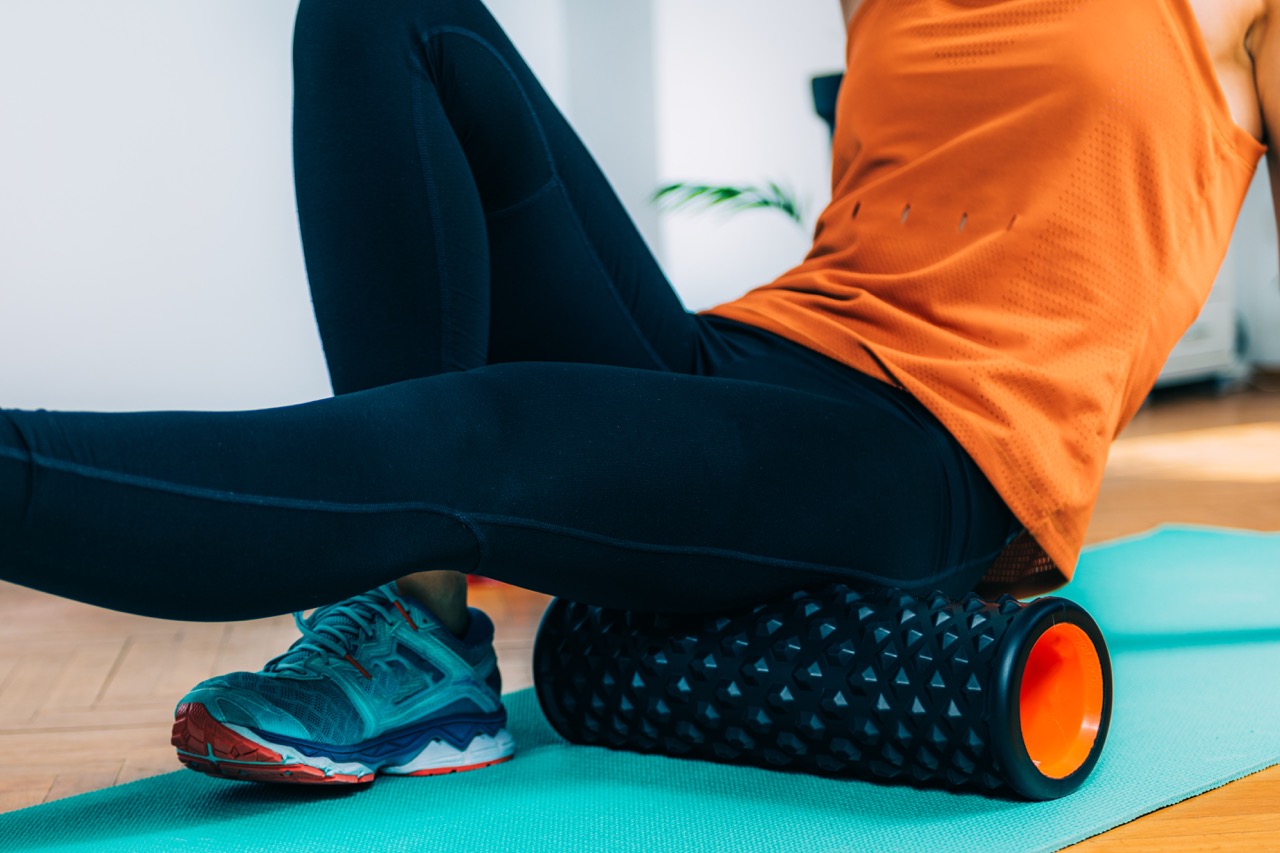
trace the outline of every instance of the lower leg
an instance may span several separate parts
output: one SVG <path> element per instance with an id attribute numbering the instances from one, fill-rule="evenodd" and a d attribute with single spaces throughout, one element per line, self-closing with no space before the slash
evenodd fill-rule
<path id="1" fill-rule="evenodd" d="M 574 361 L 688 370 L 694 326 L 600 171 L 481 2 L 392 2 L 374 10 L 326 0 L 303 0 L 295 34 L 295 169 L 301 230 L 316 313 L 335 392 L 340 394 L 497 361 Z M 456 575 L 426 572 L 402 578 L 399 587 L 455 628 L 466 620 L 466 587 Z"/>
<path id="2" fill-rule="evenodd" d="M 398 592 L 420 603 L 435 615 L 444 627 L 460 638 L 466 634 L 470 620 L 467 604 L 467 577 L 464 573 L 445 570 L 417 572 L 403 577 L 397 581 Z"/>

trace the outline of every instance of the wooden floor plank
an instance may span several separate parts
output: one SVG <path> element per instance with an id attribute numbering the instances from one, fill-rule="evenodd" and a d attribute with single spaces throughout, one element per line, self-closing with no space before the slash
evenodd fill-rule
<path id="1" fill-rule="evenodd" d="M 47 802 L 116 785 L 122 762 L 117 762 L 94 769 L 86 769 L 76 772 L 60 774 L 55 777 L 43 801 Z"/>
<path id="2" fill-rule="evenodd" d="M 55 773 L 44 773 L 35 775 L 21 776 L 0 769 L 0 813 L 18 810 L 43 803 L 56 777 Z"/>
<path id="3" fill-rule="evenodd" d="M 175 634 L 175 643 L 170 664 L 157 674 L 153 689 L 157 696 L 163 696 L 175 701 L 197 682 L 219 674 L 216 666 L 219 650 L 229 626 L 219 623 L 187 623 Z M 265 663 L 265 658 L 258 664 Z"/>
<path id="4" fill-rule="evenodd" d="M 112 675 L 116 672 L 130 642 L 130 638 L 124 637 L 116 641 L 106 638 L 100 643 L 85 644 L 81 641 L 67 644 L 57 650 L 58 656 L 55 660 L 42 656 L 42 664 L 50 668 L 62 667 L 41 708 L 41 716 L 64 710 L 92 709 L 106 688 Z"/>
<path id="5" fill-rule="evenodd" d="M 26 725 L 38 718 L 47 698 L 57 683 L 61 671 L 56 667 L 51 667 L 39 657 L 27 657 L 19 660 L 14 670 L 6 681 L 3 694 L 0 698 L 0 727 L 8 728 L 17 725 Z"/>
<path id="6" fill-rule="evenodd" d="M 157 743 L 153 741 L 148 746 L 139 749 L 126 758 L 114 784 L 123 784 L 178 770 L 179 766 L 174 757 L 174 750 L 166 743 Z"/>
<path id="7" fill-rule="evenodd" d="M 110 678 L 104 681 L 103 687 L 94 703 L 95 708 L 107 709 L 134 706 L 157 698 L 156 684 L 161 673 L 172 669 L 175 649 L 178 638 L 175 633 L 163 635 L 130 635 Z"/>

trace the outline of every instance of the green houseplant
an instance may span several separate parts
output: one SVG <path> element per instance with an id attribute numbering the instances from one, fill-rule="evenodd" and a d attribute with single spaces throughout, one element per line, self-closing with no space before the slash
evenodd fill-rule
<path id="1" fill-rule="evenodd" d="M 687 182 L 675 182 L 664 185 L 654 192 L 650 200 L 667 211 L 689 207 L 706 209 L 714 207 L 734 212 L 755 209 L 771 209 L 779 211 L 799 226 L 805 228 L 805 213 L 802 205 L 793 192 L 775 182 L 770 181 L 763 185 L 719 186 Z"/>

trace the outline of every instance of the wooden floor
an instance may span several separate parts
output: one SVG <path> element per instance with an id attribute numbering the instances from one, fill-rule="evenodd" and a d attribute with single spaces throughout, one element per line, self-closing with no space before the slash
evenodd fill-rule
<path id="1" fill-rule="evenodd" d="M 179 769 L 168 743 L 173 702 L 193 683 L 226 670 L 253 669 L 291 642 L 296 632 L 289 617 L 234 624 L 177 623 L 116 614 L 0 583 L 0 812 Z M 1221 395 L 1208 388 L 1162 394 L 1146 406 L 1114 449 L 1088 540 L 1094 542 L 1142 530 L 1163 522 L 1189 522 L 1280 531 L 1280 377 L 1264 375 L 1247 388 Z M 1280 850 L 1280 768 L 1273 769 L 1156 813 L 1073 848 L 1086 851 Z M 507 690 L 529 686 L 532 642 L 545 597 L 495 584 L 473 588 L 474 603 L 489 612 L 498 626 L 497 644 Z"/>

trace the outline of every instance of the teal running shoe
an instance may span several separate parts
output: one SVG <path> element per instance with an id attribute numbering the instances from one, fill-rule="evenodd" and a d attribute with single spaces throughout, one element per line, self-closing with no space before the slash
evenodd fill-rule
<path id="1" fill-rule="evenodd" d="M 420 776 L 479 769 L 511 759 L 515 743 L 506 729 L 506 712 L 500 700 L 501 683 L 492 642 L 494 625 L 484 613 L 473 608 L 468 634 L 459 640 L 419 603 L 399 596 L 393 583 L 315 611 L 308 617 L 294 614 L 302 637 L 257 673 L 235 672 L 198 683 L 177 705 L 172 740 L 181 762 L 195 771 L 231 779 L 291 783 L 360 784 L 372 782 L 377 773 Z"/>

